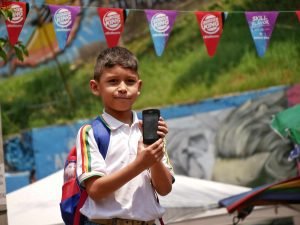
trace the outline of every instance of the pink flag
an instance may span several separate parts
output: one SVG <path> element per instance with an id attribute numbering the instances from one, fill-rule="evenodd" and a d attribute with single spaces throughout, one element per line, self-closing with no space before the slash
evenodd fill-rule
<path id="1" fill-rule="evenodd" d="M 216 51 L 223 30 L 224 16 L 223 12 L 195 12 L 200 30 L 209 55 L 211 57 L 213 57 Z"/>
<path id="2" fill-rule="evenodd" d="M 24 2 L 4 2 L 3 5 L 8 8 L 12 10 L 12 19 L 8 19 L 5 21 L 7 29 L 9 41 L 12 45 L 16 44 L 18 41 L 18 39 L 24 25 L 28 12 L 29 7 L 28 3 Z"/>

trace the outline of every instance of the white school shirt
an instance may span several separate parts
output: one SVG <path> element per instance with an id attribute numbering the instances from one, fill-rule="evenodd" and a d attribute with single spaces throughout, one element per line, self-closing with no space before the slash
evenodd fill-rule
<path id="1" fill-rule="evenodd" d="M 110 136 L 110 140 L 106 157 L 104 159 L 99 151 L 93 134 L 92 127 L 88 125 L 81 127 L 78 133 L 76 142 L 77 154 L 77 173 L 80 184 L 84 186 L 84 180 L 96 176 L 104 176 L 120 169 L 126 166 L 136 158 L 138 142 L 142 135 L 138 125 L 138 118 L 136 112 L 133 112 L 133 124 L 130 126 L 116 119 L 104 111 L 102 117 L 109 127 L 111 131 Z M 159 205 L 155 196 L 153 188 L 150 181 L 150 176 L 147 169 L 120 188 L 105 198 L 98 201 L 94 201 L 88 197 L 80 212 L 90 219 L 105 219 L 116 218 L 131 219 L 147 221 L 162 217 L 163 213 L 165 212 L 164 208 Z M 173 173 L 172 167 L 169 162 L 167 152 L 163 160 L 166 167 Z"/>

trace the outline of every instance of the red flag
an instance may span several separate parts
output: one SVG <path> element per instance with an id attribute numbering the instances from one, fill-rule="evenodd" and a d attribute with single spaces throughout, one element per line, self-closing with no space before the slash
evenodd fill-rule
<path id="1" fill-rule="evenodd" d="M 211 58 L 215 54 L 219 40 L 221 36 L 223 29 L 223 13 L 221 12 L 195 12 L 200 30 L 209 55 Z"/>
<path id="2" fill-rule="evenodd" d="M 27 16 L 29 7 L 27 7 L 27 3 L 25 2 L 4 2 L 4 4 L 3 5 L 9 9 L 12 10 L 12 19 L 7 19 L 6 22 L 5 20 L 7 29 L 9 41 L 12 45 L 16 44 L 18 41 L 18 39 L 24 24 Z"/>
<path id="3" fill-rule="evenodd" d="M 6 3 L 11 2 L 11 0 L 1 0 L 0 3 L 0 7 L 3 6 L 5 6 Z"/>
<path id="4" fill-rule="evenodd" d="M 298 17 L 299 23 L 300 21 L 300 11 L 296 11 L 296 13 Z"/>
<path id="5" fill-rule="evenodd" d="M 124 23 L 125 19 L 124 14 L 124 10 L 119 8 L 98 8 L 98 12 L 107 44 L 110 48 L 118 45 L 119 40 L 120 36 L 123 31 L 124 27 Z"/>

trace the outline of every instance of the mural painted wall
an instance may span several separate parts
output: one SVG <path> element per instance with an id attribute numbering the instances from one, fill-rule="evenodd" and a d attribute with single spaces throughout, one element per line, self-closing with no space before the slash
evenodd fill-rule
<path id="1" fill-rule="evenodd" d="M 170 157 L 173 161 L 174 168 L 177 173 L 199 178 L 212 180 L 227 183 L 245 186 L 255 186 L 296 175 L 296 166 L 294 162 L 289 162 L 288 157 L 289 153 L 293 147 L 289 141 L 283 139 L 270 128 L 270 121 L 273 115 L 283 110 L 286 106 L 286 100 L 283 90 L 276 93 L 268 94 L 257 99 L 250 99 L 237 107 L 230 107 L 205 113 L 202 113 L 178 119 L 173 119 L 168 122 L 170 129 L 170 134 L 168 137 L 168 148 Z"/>
<path id="2" fill-rule="evenodd" d="M 281 86 L 268 89 L 215 99 L 209 99 L 195 104 L 174 106 L 161 108 L 161 113 L 168 123 L 169 131 L 167 138 L 168 152 L 176 173 L 193 177 L 246 186 L 254 186 L 296 175 L 296 166 L 294 162 L 288 161 L 288 155 L 292 148 L 292 143 L 279 137 L 270 127 L 270 123 L 272 116 L 281 111 L 300 102 L 299 84 L 291 87 Z M 62 168 L 68 151 L 74 144 L 77 131 L 82 124 L 89 120 L 67 125 L 54 126 L 36 129 L 22 133 L 18 136 L 5 140 L 4 147 L 5 161 L 8 183 L 8 192 L 19 188 L 15 184 L 20 178 L 20 173 L 23 173 L 23 179 L 27 180 L 27 184 L 36 179 L 40 179 Z"/>

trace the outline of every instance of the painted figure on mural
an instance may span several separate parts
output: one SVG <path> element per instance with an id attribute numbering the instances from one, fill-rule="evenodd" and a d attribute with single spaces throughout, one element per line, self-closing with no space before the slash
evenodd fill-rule
<path id="1" fill-rule="evenodd" d="M 281 91 L 277 93 L 273 93 L 250 100 L 237 107 L 197 114 L 189 117 L 175 119 L 168 121 L 171 131 L 168 136 L 169 150 L 170 157 L 173 163 L 175 173 L 203 179 L 207 179 L 227 183 L 246 186 L 255 186 L 296 175 L 296 163 L 288 161 L 288 155 L 293 147 L 290 141 L 282 139 L 270 126 L 272 116 L 288 107 L 288 98 L 290 91 L 287 92 Z"/>

